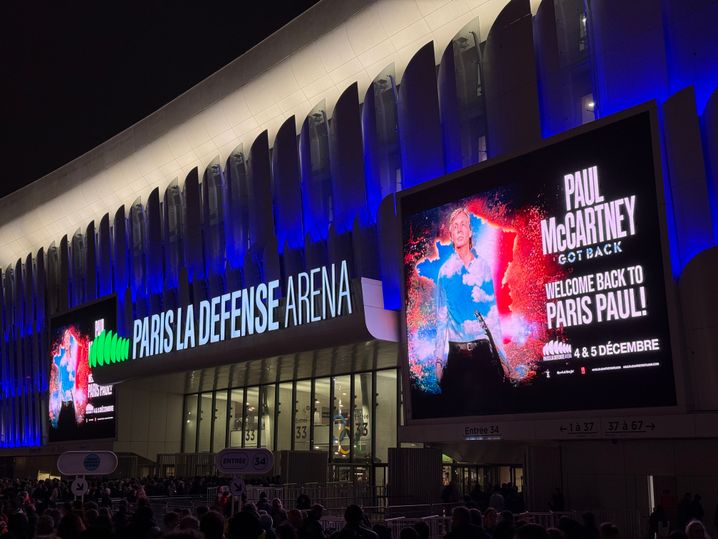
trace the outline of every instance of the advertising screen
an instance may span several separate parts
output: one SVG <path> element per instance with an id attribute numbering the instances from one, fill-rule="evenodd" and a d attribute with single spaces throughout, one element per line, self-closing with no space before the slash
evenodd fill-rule
<path id="1" fill-rule="evenodd" d="M 102 386 L 94 382 L 92 366 L 98 364 L 98 359 L 112 356 L 111 350 L 117 347 L 116 322 L 116 301 L 114 297 L 100 301 L 53 318 L 50 324 L 48 433 L 50 442 L 106 438 L 115 437 L 115 400 L 112 386 Z"/>
<path id="2" fill-rule="evenodd" d="M 412 419 L 670 405 L 676 402 L 669 331 L 650 116 L 647 111 L 481 170 L 467 172 L 399 196 L 404 270 L 403 323 Z"/>

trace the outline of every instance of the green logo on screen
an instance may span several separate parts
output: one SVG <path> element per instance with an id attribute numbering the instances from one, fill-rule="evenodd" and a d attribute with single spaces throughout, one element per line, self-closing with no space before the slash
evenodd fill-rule
<path id="1" fill-rule="evenodd" d="M 107 331 L 103 330 L 95 339 L 90 346 L 89 355 L 89 368 L 123 362 L 129 359 L 129 347 L 130 343 L 129 339 L 120 337 L 112 331 Z"/>

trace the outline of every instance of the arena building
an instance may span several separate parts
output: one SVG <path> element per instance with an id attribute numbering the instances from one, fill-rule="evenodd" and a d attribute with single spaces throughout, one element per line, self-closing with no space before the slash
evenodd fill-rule
<path id="1" fill-rule="evenodd" d="M 324 0 L 232 63 L 137 124 L 65 166 L 0 200 L 1 454 L 6 474 L 55 473 L 55 456 L 69 449 L 112 449 L 121 455 L 123 473 L 212 474 L 213 454 L 226 447 L 269 447 L 277 453 L 277 474 L 287 481 L 346 480 L 393 486 L 394 499 L 412 503 L 434 498 L 453 476 L 460 490 L 511 482 L 521 489 L 530 508 L 544 509 L 558 486 L 572 508 L 623 510 L 645 515 L 660 497 L 700 491 L 708 508 L 715 505 L 718 462 L 718 350 L 715 271 L 718 254 L 718 42 L 718 5 L 711 0 L 373 1 Z M 459 357 L 479 359 L 483 353 L 496 372 L 478 375 Z M 460 302 L 452 299 L 462 286 L 471 288 Z M 488 375 L 497 377 L 494 389 L 482 387 Z"/>

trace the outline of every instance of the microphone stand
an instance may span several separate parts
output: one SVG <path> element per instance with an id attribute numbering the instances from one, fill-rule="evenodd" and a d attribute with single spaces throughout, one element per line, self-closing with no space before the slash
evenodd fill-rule
<path id="1" fill-rule="evenodd" d="M 502 365 L 501 359 L 497 348 L 491 332 L 489 329 L 485 319 L 478 310 L 475 310 L 475 315 L 485 333 L 486 333 L 489 343 L 490 351 L 495 364 L 498 368 L 500 374 L 503 381 L 506 379 L 506 375 Z"/>

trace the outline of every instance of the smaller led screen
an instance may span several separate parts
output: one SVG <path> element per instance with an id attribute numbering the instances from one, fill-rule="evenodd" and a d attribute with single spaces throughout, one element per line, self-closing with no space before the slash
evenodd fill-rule
<path id="1" fill-rule="evenodd" d="M 411 410 L 414 419 L 498 414 L 675 405 L 675 395 L 650 116 L 647 112 L 593 130 L 490 167 L 464 173 L 421 190 L 399 195 L 403 232 L 404 291 L 404 329 Z"/>
<path id="2" fill-rule="evenodd" d="M 115 400 L 112 386 L 104 386 L 95 384 L 91 366 L 111 356 L 113 343 L 117 344 L 116 325 L 116 299 L 112 297 L 74 310 L 53 318 L 50 325 L 49 367 L 50 371 L 49 380 L 48 438 L 50 442 L 108 438 L 115 437 Z"/>

